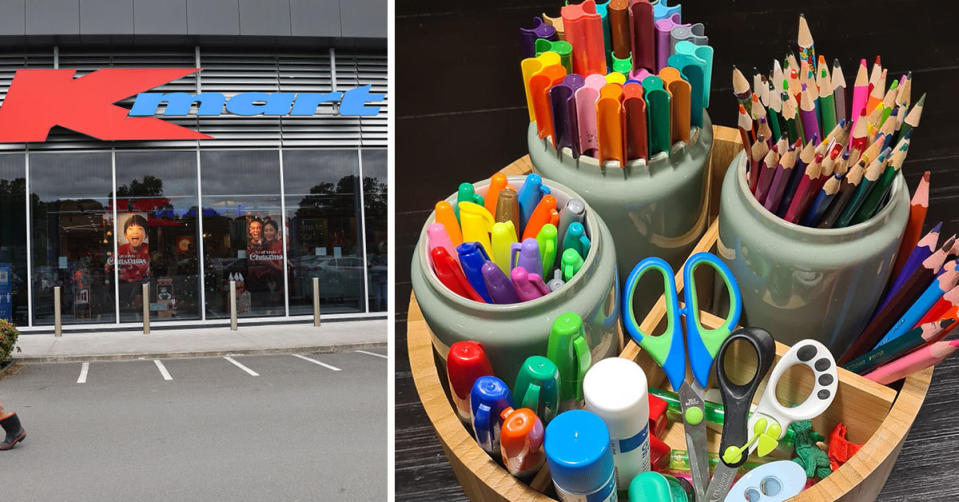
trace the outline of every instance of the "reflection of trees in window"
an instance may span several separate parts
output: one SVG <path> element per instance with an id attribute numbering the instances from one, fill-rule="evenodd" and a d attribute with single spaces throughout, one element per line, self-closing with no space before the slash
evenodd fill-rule
<path id="1" fill-rule="evenodd" d="M 337 183 L 324 182 L 310 188 L 310 195 L 305 195 L 300 201 L 294 217 L 301 222 L 305 222 L 322 218 L 329 221 L 339 220 L 335 227 L 327 230 L 334 235 L 314 235 L 315 242 L 322 242 L 329 245 L 345 247 L 344 254 L 355 254 L 354 248 L 356 244 L 354 222 L 357 215 L 357 199 L 355 194 L 358 176 L 354 175 L 343 176 Z M 321 232 L 320 228 L 313 228 L 313 232 Z"/>
<path id="2" fill-rule="evenodd" d="M 120 185 L 117 189 L 117 197 L 132 197 L 159 196 L 163 194 L 163 180 L 150 175 L 145 175 L 142 182 L 134 178 L 129 185 Z"/>

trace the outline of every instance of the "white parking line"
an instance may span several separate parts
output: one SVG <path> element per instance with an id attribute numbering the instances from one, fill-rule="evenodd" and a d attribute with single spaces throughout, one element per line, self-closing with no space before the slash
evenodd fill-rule
<path id="1" fill-rule="evenodd" d="M 154 362 L 162 376 L 164 380 L 168 381 L 172 380 L 172 377 L 163 364 L 160 360 L 154 360 Z"/>
<path id="2" fill-rule="evenodd" d="M 334 371 L 341 371 L 341 369 L 336 367 L 319 361 L 308 357 L 297 354 L 290 354 L 296 357 L 330 369 Z"/>
<path id="3" fill-rule="evenodd" d="M 388 359 L 388 356 L 381 354 L 366 351 L 362 350 L 357 350 L 353 352 L 356 352 L 361 353 L 386 359 Z"/>
<path id="4" fill-rule="evenodd" d="M 89 362 L 83 362 L 81 367 L 81 371 L 79 376 L 76 383 L 81 384 L 86 383 L 88 373 L 89 369 Z"/>
<path id="5" fill-rule="evenodd" d="M 225 359 L 241 369 L 246 372 L 252 376 L 259 376 L 259 374 L 230 357 L 228 356 L 224 356 L 224 360 Z"/>

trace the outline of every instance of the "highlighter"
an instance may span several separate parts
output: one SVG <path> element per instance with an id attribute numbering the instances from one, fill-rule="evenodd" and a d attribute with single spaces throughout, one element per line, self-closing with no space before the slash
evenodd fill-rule
<path id="1" fill-rule="evenodd" d="M 504 222 L 511 221 L 515 232 L 518 238 L 520 227 L 520 215 L 517 192 L 510 187 L 506 187 L 499 192 L 494 219 L 495 222 Z"/>
<path id="2" fill-rule="evenodd" d="M 541 176 L 537 174 L 529 174 L 521 187 L 517 195 L 520 213 L 520 225 L 517 230 L 525 228 L 533 212 L 543 196 L 550 194 L 550 189 L 543 184 Z"/>
<path id="3" fill-rule="evenodd" d="M 534 300 L 549 293 L 549 290 L 539 274 L 529 273 L 522 267 L 514 267 L 510 273 L 517 295 L 522 302 Z"/>
<path id="4" fill-rule="evenodd" d="M 552 361 L 544 356 L 535 355 L 527 358 L 523 363 L 517 375 L 513 389 L 516 406 L 532 409 L 542 421 L 547 424 L 557 415 L 559 408 L 559 394 L 560 378 L 558 369 Z"/>
<path id="5" fill-rule="evenodd" d="M 461 296 L 476 301 L 485 303 L 484 299 L 477 294 L 466 278 L 460 266 L 444 248 L 439 247 L 434 249 L 430 253 L 431 259 L 437 277 L 448 289 Z"/>
<path id="6" fill-rule="evenodd" d="M 489 254 L 491 246 L 489 235 L 491 228 L 494 223 L 492 215 L 482 206 L 478 204 L 470 202 L 459 202 L 461 226 L 464 242 L 477 242 L 483 247 L 486 254 Z"/>
<path id="7" fill-rule="evenodd" d="M 543 268 L 542 260 L 539 249 L 539 245 L 536 239 L 529 238 L 523 240 L 522 243 L 515 243 L 511 245 L 510 258 L 510 268 L 511 270 L 517 267 L 521 267 L 532 273 L 539 273 Z"/>
<path id="8" fill-rule="evenodd" d="M 486 193 L 484 206 L 491 214 L 495 215 L 499 192 L 508 185 L 508 180 L 505 174 L 499 173 L 495 173 L 491 178 L 489 186 Z"/>
<path id="9" fill-rule="evenodd" d="M 519 303 L 519 299 L 511 281 L 502 270 L 500 270 L 496 264 L 491 261 L 487 261 L 481 268 L 481 272 L 490 296 L 495 304 L 506 304 Z"/>
<path id="10" fill-rule="evenodd" d="M 469 202 L 477 204 L 481 206 L 484 205 L 483 197 L 475 193 L 475 190 L 472 184 L 463 182 L 459 185 L 457 195 L 457 203 L 454 207 L 454 210 L 459 218 L 459 204 L 465 202 Z"/>
<path id="11" fill-rule="evenodd" d="M 476 441 L 482 449 L 495 458 L 499 458 L 500 450 L 500 416 L 503 410 L 512 407 L 512 399 L 509 389 L 503 381 L 493 376 L 481 376 L 475 382 L 470 393 L 471 424 L 473 428 Z"/>
<path id="12" fill-rule="evenodd" d="M 438 223 L 432 223 L 427 228 L 428 249 L 431 253 L 433 249 L 440 247 L 444 248 L 454 259 L 458 258 L 455 252 L 455 248 L 444 226 Z"/>
<path id="13" fill-rule="evenodd" d="M 540 139 L 544 139 L 548 137 L 555 137 L 552 125 L 552 114 L 548 90 L 552 87 L 562 82 L 566 75 L 566 70 L 562 66 L 558 65 L 546 67 L 540 72 L 532 76 L 530 80 L 530 94 L 535 113 L 538 135 Z"/>
<path id="14" fill-rule="evenodd" d="M 510 270 L 510 259 L 511 245 L 517 242 L 516 232 L 515 232 L 512 221 L 498 222 L 492 226 L 491 238 L 492 260 L 504 273 L 508 274 Z"/>
<path id="15" fill-rule="evenodd" d="M 532 410 L 524 408 L 515 410 L 508 408 L 501 412 L 500 416 L 502 423 L 500 435 L 501 454 L 504 465 L 511 474 L 519 478 L 528 478 L 534 476 L 545 462 L 545 454 L 543 450 L 544 426 L 542 422 Z"/>
<path id="16" fill-rule="evenodd" d="M 560 373 L 560 410 L 566 410 L 581 407 L 583 396 L 582 382 L 592 362 L 589 348 L 584 336 L 582 320 L 578 314 L 571 312 L 566 312 L 557 317 L 551 328 L 548 340 L 547 356 L 557 367 Z"/>
<path id="17" fill-rule="evenodd" d="M 536 237 L 540 251 L 541 259 L 543 266 L 542 277 L 551 277 L 555 263 L 557 252 L 557 227 L 552 224 L 545 224 Z"/>
<path id="18" fill-rule="evenodd" d="M 565 236 L 570 225 L 574 222 L 579 222 L 581 225 L 585 220 L 586 210 L 583 201 L 576 199 L 569 199 L 560 213 L 560 222 L 557 228 L 557 244 L 561 243 L 565 240 Z M 561 257 L 557 256 L 557 259 Z"/>
<path id="19" fill-rule="evenodd" d="M 580 269 L 583 265 L 584 261 L 578 252 L 574 249 L 566 249 L 563 253 L 560 267 L 563 273 L 563 279 L 568 283 L 572 278 Z"/>
<path id="20" fill-rule="evenodd" d="M 534 106 L 530 91 L 530 79 L 536 74 L 546 67 L 560 65 L 561 59 L 559 55 L 553 52 L 546 52 L 534 58 L 526 58 L 521 61 L 521 70 L 526 97 L 529 119 L 530 122 L 535 122 L 536 119 Z"/>
<path id="21" fill-rule="evenodd" d="M 492 303 L 492 299 L 488 293 L 482 273 L 482 266 L 490 259 L 482 246 L 475 242 L 465 242 L 457 247 L 457 252 L 459 256 L 463 272 L 467 280 L 476 292 L 487 303 Z"/>
<path id="22" fill-rule="evenodd" d="M 481 376 L 494 375 L 484 348 L 481 343 L 474 341 L 460 341 L 451 345 L 446 362 L 450 393 L 455 405 L 459 418 L 464 422 L 470 422 L 470 392 L 476 380 Z"/>
<path id="23" fill-rule="evenodd" d="M 462 235 L 458 219 L 450 203 L 444 200 L 436 203 L 435 208 L 435 221 L 443 225 L 453 245 L 456 246 L 462 243 Z"/>
<path id="24" fill-rule="evenodd" d="M 585 234 L 585 229 L 582 224 L 578 222 L 573 222 L 569 227 L 567 232 L 564 237 L 563 243 L 564 255 L 567 249 L 574 249 L 583 258 L 587 257 L 590 247 L 590 240 Z"/>
<path id="25" fill-rule="evenodd" d="M 552 195 L 544 195 L 530 216 L 524 228 L 522 239 L 535 238 L 543 226 L 551 223 L 555 225 L 558 224 L 559 215 L 556 210 L 557 204 L 556 198 Z"/>

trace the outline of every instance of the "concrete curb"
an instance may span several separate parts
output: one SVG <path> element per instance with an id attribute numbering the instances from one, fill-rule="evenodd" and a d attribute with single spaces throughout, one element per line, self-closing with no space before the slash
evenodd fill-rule
<path id="1" fill-rule="evenodd" d="M 14 364 L 7 367 L 12 367 L 17 364 L 29 364 L 75 362 L 112 361 L 147 359 L 165 359 L 211 357 L 219 357 L 227 355 L 265 355 L 295 352 L 316 353 L 336 353 L 356 350 L 386 348 L 387 342 L 364 342 L 333 345 L 316 345 L 285 347 L 203 351 L 183 352 L 155 352 L 133 353 L 103 354 L 85 354 L 50 356 L 38 356 L 16 357 L 12 358 Z"/>

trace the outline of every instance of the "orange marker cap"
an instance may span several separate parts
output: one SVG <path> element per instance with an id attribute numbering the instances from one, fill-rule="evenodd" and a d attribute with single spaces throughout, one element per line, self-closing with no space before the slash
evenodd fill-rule
<path id="1" fill-rule="evenodd" d="M 544 428 L 542 422 L 531 409 L 524 408 L 518 409 L 506 408 L 501 413 L 502 424 L 500 442 L 504 457 L 516 457 L 534 454 L 542 447 Z"/>
<path id="2" fill-rule="evenodd" d="M 531 215 L 523 232 L 522 240 L 529 238 L 536 238 L 542 227 L 551 222 L 551 214 L 556 211 L 557 202 L 554 196 L 549 194 L 542 197 Z"/>
<path id="3" fill-rule="evenodd" d="M 463 242 L 462 235 L 458 220 L 454 212 L 451 204 L 447 201 L 438 201 L 435 206 L 435 221 L 443 225 L 452 242 L 453 246 L 457 246 Z"/>
<path id="4" fill-rule="evenodd" d="M 566 71 L 564 67 L 560 65 L 553 65 L 555 66 L 546 67 L 530 79 L 530 92 L 536 119 L 538 134 L 541 139 L 549 136 L 553 136 L 553 130 L 552 125 L 553 121 L 550 101 L 548 93 L 549 89 L 563 80 L 566 75 Z"/>
<path id="5" fill-rule="evenodd" d="M 490 184 L 484 199 L 485 203 L 485 208 L 492 214 L 496 215 L 496 205 L 499 192 L 508 185 L 508 180 L 505 174 L 499 173 L 495 173 L 491 178 Z"/>

